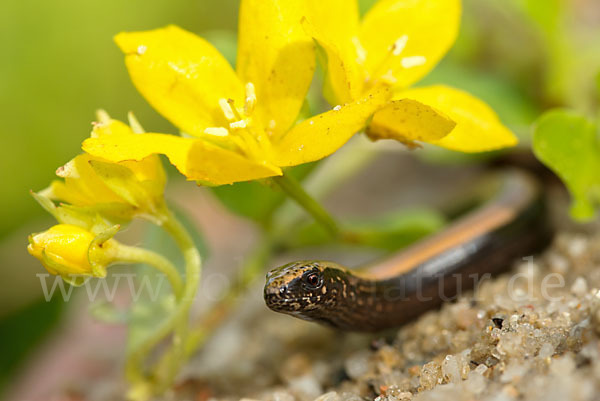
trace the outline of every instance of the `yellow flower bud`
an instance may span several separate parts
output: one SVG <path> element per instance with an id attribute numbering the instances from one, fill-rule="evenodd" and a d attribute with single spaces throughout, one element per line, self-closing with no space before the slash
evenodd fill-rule
<path id="1" fill-rule="evenodd" d="M 29 236 L 29 244 L 27 249 L 30 254 L 39 259 L 50 274 L 57 274 L 62 276 L 79 275 L 104 276 L 104 269 L 93 268 L 99 265 L 106 266 L 110 260 L 108 252 L 112 246 L 111 239 L 102 244 L 103 253 L 93 252 L 97 260 L 90 261 L 90 248 L 95 242 L 96 235 L 83 228 L 69 224 L 58 224 L 43 232 L 35 234 Z"/>
<path id="2" fill-rule="evenodd" d="M 84 154 L 77 156 L 57 170 L 57 175 L 64 180 L 54 180 L 49 187 L 39 193 L 44 196 L 55 201 L 65 202 L 74 206 L 97 210 L 106 215 L 115 216 L 121 219 L 128 220 L 137 215 L 152 216 L 161 215 L 164 202 L 163 194 L 166 181 L 166 175 L 158 156 L 154 155 L 135 162 L 131 160 L 118 163 L 111 163 L 104 159 Z M 104 116 L 104 120 L 94 126 L 92 137 L 117 136 L 126 138 L 133 136 L 137 136 L 131 128 L 122 122 Z"/>

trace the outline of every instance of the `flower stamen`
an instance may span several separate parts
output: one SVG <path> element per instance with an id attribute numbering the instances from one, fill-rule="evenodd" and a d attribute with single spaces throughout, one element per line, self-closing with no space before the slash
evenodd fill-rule
<path id="1" fill-rule="evenodd" d="M 363 64 L 366 60 L 367 56 L 367 52 L 366 51 L 362 45 L 358 37 L 355 36 L 351 38 L 353 45 L 354 45 L 357 56 L 356 62 L 359 64 Z"/>
<path id="2" fill-rule="evenodd" d="M 229 132 L 226 128 L 222 127 L 206 127 L 203 132 L 206 134 L 216 136 L 223 137 L 228 136 Z"/>
<path id="3" fill-rule="evenodd" d="M 401 54 L 405 48 L 408 40 L 408 36 L 407 35 L 403 35 L 397 39 L 393 44 L 391 48 L 392 53 L 395 57 Z"/>
<path id="4" fill-rule="evenodd" d="M 235 106 L 234 101 L 234 100 L 230 98 L 226 100 L 227 104 L 228 102 L 229 110 L 231 110 L 234 117 L 230 120 L 239 121 L 244 119 L 244 118 L 240 113 Z"/>
<path id="5" fill-rule="evenodd" d="M 381 76 L 381 80 L 387 84 L 390 85 L 394 85 L 396 82 L 397 84 L 397 79 L 394 77 L 392 68 L 385 73 L 385 74 Z"/>
<path id="6" fill-rule="evenodd" d="M 233 111 L 232 106 L 233 101 L 230 99 L 221 98 L 220 100 L 219 98 L 219 105 L 225 117 L 228 121 L 233 121 L 237 118 Z"/>
<path id="7" fill-rule="evenodd" d="M 408 42 L 409 37 L 405 34 L 396 39 L 389 49 L 388 53 L 374 70 L 371 76 L 375 77 L 375 82 L 371 82 L 371 77 L 367 74 L 365 81 L 365 87 L 373 86 L 378 79 L 386 85 L 393 85 L 397 83 L 397 79 L 394 75 L 394 68 L 389 68 L 389 64 L 392 58 L 401 55 L 404 51 Z M 400 64 L 402 68 L 407 69 L 423 65 L 427 61 L 426 57 L 419 55 L 415 56 L 408 56 L 400 59 Z M 387 71 L 383 73 L 387 67 L 388 67 Z"/>
<path id="8" fill-rule="evenodd" d="M 247 125 L 246 120 L 242 120 L 244 119 L 238 121 L 232 122 L 230 123 L 230 127 L 232 130 L 239 129 L 243 129 L 247 127 Z"/>
<path id="9" fill-rule="evenodd" d="M 406 69 L 422 65 L 426 63 L 426 58 L 423 56 L 413 56 L 409 57 L 405 57 L 401 59 L 401 63 L 402 67 Z"/>
<path id="10" fill-rule="evenodd" d="M 250 116 L 254 110 L 256 103 L 257 98 L 256 100 L 255 88 L 252 82 L 248 82 L 245 87 L 245 96 L 244 113 L 246 116 Z"/>

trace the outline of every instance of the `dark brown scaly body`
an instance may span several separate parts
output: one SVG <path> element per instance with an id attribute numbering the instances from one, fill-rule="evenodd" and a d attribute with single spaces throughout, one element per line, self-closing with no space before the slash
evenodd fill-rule
<path id="1" fill-rule="evenodd" d="M 442 232 L 412 246 L 389 258 L 362 271 L 352 272 L 336 263 L 324 261 L 298 261 L 277 268 L 268 273 L 264 293 L 266 304 L 272 310 L 344 330 L 361 331 L 376 331 L 398 326 L 466 290 L 490 275 L 509 268 L 514 260 L 538 252 L 550 242 L 553 233 L 547 223 L 544 200 L 537 183 L 524 173 L 512 170 L 501 174 L 499 188 L 493 198 L 478 209 L 457 221 Z"/>

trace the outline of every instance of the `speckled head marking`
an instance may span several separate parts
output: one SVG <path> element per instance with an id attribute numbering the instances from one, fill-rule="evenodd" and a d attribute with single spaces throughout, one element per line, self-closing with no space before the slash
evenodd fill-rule
<path id="1" fill-rule="evenodd" d="M 330 317 L 344 304 L 346 299 L 355 299 L 353 280 L 356 278 L 348 272 L 345 268 L 332 262 L 316 261 L 298 261 L 274 269 L 267 274 L 264 290 L 264 298 L 268 307 L 277 312 L 289 314 L 306 320 L 324 323 L 331 325 Z"/>
<path id="2" fill-rule="evenodd" d="M 311 303 L 320 301 L 323 294 L 324 283 L 323 278 L 324 267 L 320 262 L 312 261 L 297 261 L 274 269 L 267 273 L 264 291 L 264 296 L 268 307 L 275 311 L 287 313 L 296 312 L 306 308 L 310 308 Z"/>

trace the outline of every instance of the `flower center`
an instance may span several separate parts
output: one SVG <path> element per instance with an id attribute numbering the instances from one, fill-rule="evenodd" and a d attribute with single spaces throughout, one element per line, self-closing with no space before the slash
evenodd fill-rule
<path id="1" fill-rule="evenodd" d="M 246 156 L 255 160 L 260 160 L 264 161 L 270 159 L 270 152 L 271 144 L 264 132 L 263 128 L 254 123 L 252 117 L 257 101 L 254 84 L 249 81 L 245 86 L 245 97 L 243 107 L 238 108 L 232 98 L 227 99 L 223 98 L 219 99 L 219 105 L 222 112 L 229 125 L 228 127 L 209 127 L 204 130 L 205 134 L 215 137 L 214 139 L 220 139 L 229 144 L 233 144 L 237 150 Z"/>
<path id="2" fill-rule="evenodd" d="M 367 74 L 365 81 L 365 87 L 369 88 L 380 82 L 389 85 L 394 85 L 397 81 L 395 74 L 399 73 L 396 62 L 393 67 L 388 66 L 396 58 L 401 56 L 405 49 L 409 39 L 408 35 L 402 35 L 392 43 L 386 55 L 374 69 L 371 75 Z M 415 55 L 413 56 L 405 56 L 400 59 L 400 65 L 402 69 L 410 69 L 425 64 L 427 60 L 423 55 Z"/>

